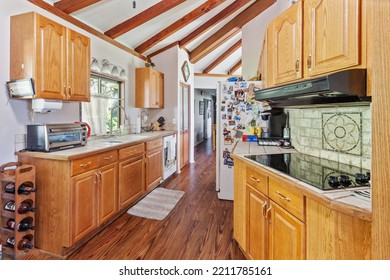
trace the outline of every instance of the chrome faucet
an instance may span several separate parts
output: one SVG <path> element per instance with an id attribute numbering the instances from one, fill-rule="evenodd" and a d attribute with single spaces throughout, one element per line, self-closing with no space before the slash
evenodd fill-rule
<path id="1" fill-rule="evenodd" d="M 118 106 L 114 106 L 111 108 L 110 119 L 110 132 L 109 136 L 111 137 L 112 135 L 112 131 L 113 125 L 112 121 L 113 113 L 114 109 L 118 108 L 119 109 L 117 110 L 122 109 L 124 113 L 125 121 L 129 120 L 128 119 L 125 109 L 123 106 L 117 105 Z"/>

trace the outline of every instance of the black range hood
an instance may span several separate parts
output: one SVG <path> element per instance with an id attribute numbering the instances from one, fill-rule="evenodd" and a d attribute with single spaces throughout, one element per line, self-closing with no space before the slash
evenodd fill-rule
<path id="1" fill-rule="evenodd" d="M 294 107 L 325 106 L 337 103 L 362 102 L 360 101 L 371 102 L 371 97 L 366 97 L 366 69 L 352 69 L 338 72 L 321 77 L 289 84 L 255 91 L 255 99 L 258 101 L 267 101 L 271 107 L 279 108 L 294 106 Z"/>

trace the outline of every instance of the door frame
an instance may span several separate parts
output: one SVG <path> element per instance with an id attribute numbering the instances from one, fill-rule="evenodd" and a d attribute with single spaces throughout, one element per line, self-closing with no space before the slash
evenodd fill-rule
<path id="1" fill-rule="evenodd" d="M 182 98 L 183 90 L 186 89 L 188 90 L 188 97 L 187 102 L 188 102 L 187 106 L 188 110 L 188 125 L 187 129 L 188 133 L 188 162 L 187 164 L 191 162 L 191 143 L 192 135 L 191 124 L 193 117 L 192 119 L 191 97 L 191 85 L 186 83 L 180 82 L 179 86 L 180 88 L 179 95 L 179 113 L 178 111 L 179 117 L 179 122 L 178 145 L 180 147 L 181 140 L 181 136 L 180 133 L 182 130 L 182 108 Z M 181 163 L 180 158 L 181 160 L 181 152 L 179 148 L 178 150 L 180 151 L 178 157 L 179 161 L 178 166 L 180 170 Z"/>

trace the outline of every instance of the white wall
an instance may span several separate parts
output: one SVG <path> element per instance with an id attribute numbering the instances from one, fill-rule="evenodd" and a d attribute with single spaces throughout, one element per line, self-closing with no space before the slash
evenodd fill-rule
<path id="1" fill-rule="evenodd" d="M 277 0 L 274 4 L 250 22 L 243 26 L 242 31 L 242 77 L 246 80 L 256 76 L 263 41 L 266 29 L 270 21 L 276 17 L 292 5 L 292 0 Z"/>
<path id="2" fill-rule="evenodd" d="M 143 61 L 136 57 L 75 26 L 74 26 L 63 20 L 25 0 L 2 0 L 0 3 L 0 38 L 2 38 L 0 46 L 0 82 L 2 85 L 2 89 L 0 93 L 0 110 L 2 113 L 0 120 L 0 138 L 1 142 L 0 149 L 0 164 L 18 159 L 14 154 L 15 148 L 14 140 L 16 135 L 22 135 L 26 133 L 26 124 L 30 124 L 34 121 L 38 123 L 50 123 L 71 122 L 79 120 L 79 102 L 65 102 L 61 111 L 44 114 L 36 114 L 34 119 L 31 116 L 31 101 L 25 100 L 14 100 L 9 99 L 5 84 L 9 79 L 10 51 L 10 16 L 31 11 L 35 11 L 42 15 L 54 20 L 59 23 L 69 27 L 76 31 L 88 36 L 91 40 L 91 56 L 100 60 L 105 58 L 114 64 L 124 68 L 128 74 L 129 79 L 125 83 L 125 93 L 127 113 L 130 118 L 130 122 L 135 122 L 135 118 L 139 109 L 134 108 L 135 96 L 135 68 L 143 66 Z"/>

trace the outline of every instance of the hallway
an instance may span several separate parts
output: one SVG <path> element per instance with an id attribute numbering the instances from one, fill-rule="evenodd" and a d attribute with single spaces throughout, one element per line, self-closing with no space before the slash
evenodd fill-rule
<path id="1" fill-rule="evenodd" d="M 211 138 L 195 147 L 195 163 L 188 164 L 179 175 L 174 175 L 159 187 L 182 190 L 186 193 L 165 220 L 157 221 L 136 217 L 125 213 L 70 256 L 69 259 L 76 260 L 117 259 L 176 260 L 222 260 L 245 259 L 233 240 L 233 201 L 219 201 L 215 188 L 215 153 L 212 149 Z M 46 259 L 49 257 L 34 253 L 27 259 Z"/>

